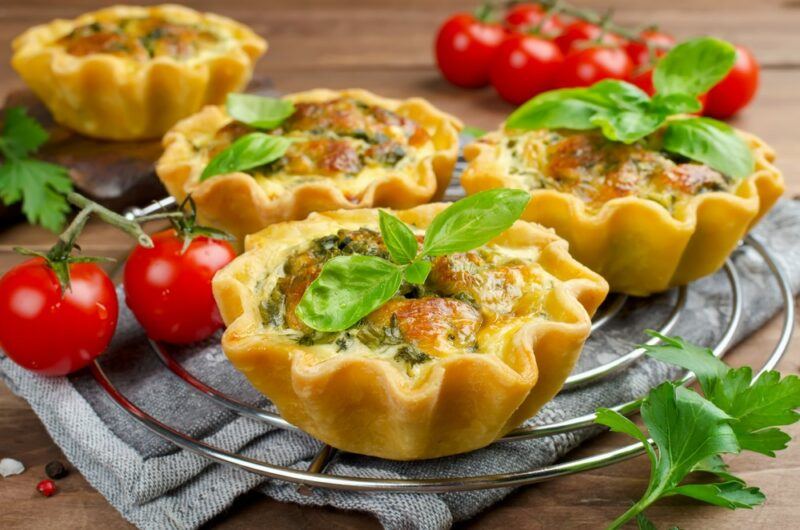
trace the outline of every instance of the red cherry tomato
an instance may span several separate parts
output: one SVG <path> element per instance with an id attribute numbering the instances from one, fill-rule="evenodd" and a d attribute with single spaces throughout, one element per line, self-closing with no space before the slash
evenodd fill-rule
<path id="1" fill-rule="evenodd" d="M 555 36 L 561 33 L 564 28 L 564 22 L 555 14 L 551 16 L 543 23 L 542 22 L 548 12 L 539 4 L 517 4 L 510 8 L 507 12 L 504 19 L 507 27 L 512 30 L 518 32 L 526 32 L 536 28 L 541 24 L 540 30 L 543 35 L 550 36 Z"/>
<path id="2" fill-rule="evenodd" d="M 457 14 L 447 20 L 439 29 L 435 44 L 435 53 L 438 66 L 444 77 L 455 85 L 468 88 L 476 88 L 489 84 L 489 74 L 492 56 L 507 34 L 505 30 L 500 24 L 485 23 L 468 14 Z"/>
<path id="3" fill-rule="evenodd" d="M 736 46 L 736 61 L 732 69 L 723 80 L 709 91 L 707 104 L 705 108 L 705 114 L 714 118 L 721 119 L 731 117 L 743 108 L 751 101 L 758 89 L 760 67 L 753 55 L 744 47 Z"/>
<path id="4" fill-rule="evenodd" d="M 640 67 L 650 65 L 653 58 L 646 43 L 650 43 L 653 47 L 655 57 L 661 57 L 675 44 L 675 40 L 671 35 L 654 30 L 645 30 L 640 33 L 640 37 L 644 42 L 628 41 L 624 47 L 635 67 Z"/>
<path id="5" fill-rule="evenodd" d="M 655 93 L 655 89 L 652 78 L 653 72 L 651 68 L 647 70 L 641 71 L 631 77 L 630 82 L 638 87 L 652 97 Z M 701 105 L 701 108 L 696 115 L 702 115 L 707 99 L 708 94 L 702 94 L 697 98 Z"/>
<path id="6" fill-rule="evenodd" d="M 652 76 L 653 74 L 653 69 L 645 69 L 631 76 L 630 82 L 638 87 L 652 97 L 655 92 Z"/>
<path id="7" fill-rule="evenodd" d="M 557 73 L 563 61 L 563 56 L 557 46 L 551 41 L 530 35 L 515 35 L 506 39 L 497 51 L 491 70 L 491 80 L 492 84 L 501 97 L 510 103 L 517 104 L 523 103 L 537 94 L 551 88 Z"/>
<path id="8" fill-rule="evenodd" d="M 609 78 L 618 79 L 628 79 L 632 75 L 633 67 L 632 63 L 625 51 L 618 47 L 597 46 L 583 49 L 575 49 L 567 55 L 556 77 L 555 86 L 560 88 L 567 87 L 578 87 L 589 86 L 601 80 Z"/>
<path id="9" fill-rule="evenodd" d="M 5 273 L 0 280 L 0 345 L 9 357 L 22 367 L 43 375 L 65 375 L 83 368 L 106 349 L 114 333 L 118 315 L 118 302 L 114 286 L 103 270 L 94 263 L 74 263 L 69 265 L 71 287 L 62 294 L 57 276 L 42 258 L 35 258 L 24 262 Z"/>
<path id="10" fill-rule="evenodd" d="M 580 20 L 571 23 L 564 28 L 561 34 L 554 39 L 555 42 L 564 54 L 569 53 L 578 43 L 585 44 L 588 42 L 598 40 L 603 32 L 599 26 Z M 608 45 L 620 45 L 624 44 L 624 39 L 616 35 L 609 33 L 605 33 L 602 39 L 602 43 Z"/>
<path id="11" fill-rule="evenodd" d="M 184 240 L 172 229 L 156 233 L 152 238 L 154 244 L 153 248 L 137 247 L 128 258 L 124 273 L 124 285 L 127 304 L 147 333 L 153 339 L 178 344 L 195 342 L 208 337 L 221 327 L 222 321 L 212 294 L 211 282 L 215 272 L 235 258 L 235 252 L 229 243 L 202 236 L 195 237 L 183 253 Z"/>

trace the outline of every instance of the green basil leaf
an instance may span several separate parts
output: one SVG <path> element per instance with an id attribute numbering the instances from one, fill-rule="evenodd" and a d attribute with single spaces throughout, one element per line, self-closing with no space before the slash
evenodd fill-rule
<path id="1" fill-rule="evenodd" d="M 563 128 L 577 130 L 585 130 L 597 128 L 590 120 L 599 113 L 609 112 L 612 108 L 612 102 L 602 94 L 596 94 L 585 88 L 555 90 L 543 93 L 530 100 L 521 106 L 509 116 L 505 124 L 505 128 L 529 130 L 552 128 Z"/>
<path id="2" fill-rule="evenodd" d="M 427 229 L 423 246 L 423 254 L 429 256 L 440 256 L 446 254 L 468 251 L 485 244 L 511 226 L 521 215 L 530 199 L 527 191 L 501 188 L 484 191 L 457 201 L 436 216 Z"/>
<path id="3" fill-rule="evenodd" d="M 396 217 L 380 209 L 379 214 L 379 225 L 382 236 L 392 258 L 396 262 L 402 264 L 407 264 L 414 260 L 418 251 L 418 243 L 416 238 L 413 233 L 407 225 Z"/>
<path id="4" fill-rule="evenodd" d="M 284 99 L 266 97 L 249 94 L 232 93 L 227 96 L 226 105 L 227 114 L 238 121 L 256 128 L 271 129 L 276 127 L 295 112 L 295 108 L 292 102 Z"/>
<path id="5" fill-rule="evenodd" d="M 281 137 L 258 132 L 254 132 L 241 137 L 213 158 L 206 167 L 200 177 L 200 181 L 219 174 L 224 174 L 251 169 L 272 162 L 281 158 L 291 144 L 291 140 Z"/>
<path id="6" fill-rule="evenodd" d="M 305 324 L 318 331 L 328 332 L 341 331 L 351 327 L 364 317 L 388 301 L 398 290 L 402 280 L 403 268 L 381 258 L 357 255 L 337 256 L 326 263 L 320 274 L 307 289 L 296 309 L 296 314 Z"/>
<path id="7" fill-rule="evenodd" d="M 611 140 L 630 144 L 650 134 L 659 128 L 666 121 L 666 115 L 662 113 L 645 112 L 638 110 L 620 110 L 616 113 L 598 114 L 591 119 L 592 123 L 600 127 L 604 136 Z"/>
<path id="8" fill-rule="evenodd" d="M 667 95 L 661 94 L 656 94 L 652 99 L 651 108 L 669 115 L 676 114 L 690 114 L 699 112 L 703 107 L 697 97 L 684 94 L 675 93 Z"/>
<path id="9" fill-rule="evenodd" d="M 702 37 L 686 41 L 676 46 L 665 55 L 656 65 L 653 75 L 653 81 L 656 92 L 666 95 L 677 93 L 684 94 L 696 97 L 705 93 L 725 77 L 735 63 L 736 53 L 734 46 L 727 42 L 711 37 Z"/>
<path id="10" fill-rule="evenodd" d="M 646 109 L 650 101 L 648 94 L 633 84 L 623 81 L 612 79 L 608 79 L 597 82 L 588 89 L 591 94 L 598 96 L 614 104 L 621 109 L 633 110 L 638 109 Z"/>
<path id="11" fill-rule="evenodd" d="M 754 170 L 754 156 L 742 138 L 738 136 L 732 128 L 726 124 L 709 118 L 688 118 L 669 122 L 666 128 L 663 140 L 663 148 L 668 151 L 682 155 L 692 160 L 701 162 L 724 174 L 737 178 L 742 178 L 751 174 Z"/>
<path id="12" fill-rule="evenodd" d="M 431 261 L 416 261 L 405 269 L 405 279 L 410 283 L 419 285 L 423 285 L 432 267 Z"/>
<path id="13" fill-rule="evenodd" d="M 473 126 L 465 126 L 461 131 L 462 134 L 469 136 L 476 139 L 481 137 L 488 133 L 487 131 L 481 128 Z"/>

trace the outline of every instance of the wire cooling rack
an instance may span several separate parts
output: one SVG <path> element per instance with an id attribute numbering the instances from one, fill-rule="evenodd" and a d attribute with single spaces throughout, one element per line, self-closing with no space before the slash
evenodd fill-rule
<path id="1" fill-rule="evenodd" d="M 642 454 L 644 449 L 643 443 L 635 443 L 584 458 L 568 460 L 552 465 L 497 474 L 419 479 L 390 479 L 368 478 L 326 473 L 326 466 L 339 451 L 325 444 L 305 471 L 270 463 L 207 444 L 175 429 L 148 414 L 130 401 L 112 382 L 96 360 L 92 367 L 93 376 L 113 401 L 132 417 L 156 434 L 182 448 L 218 462 L 271 478 L 313 487 L 358 491 L 413 492 L 433 493 L 521 486 L 544 481 L 553 478 L 608 466 Z M 244 403 L 206 384 L 192 375 L 159 343 L 150 341 L 153 352 L 178 379 L 203 394 L 209 399 L 239 415 L 282 429 L 300 431 L 279 415 Z M 741 244 L 756 250 L 771 272 L 782 299 L 783 322 L 779 338 L 758 374 L 774 368 L 786 352 L 793 332 L 794 316 L 794 302 L 787 274 L 758 237 L 750 235 Z M 740 323 L 742 312 L 742 289 L 739 274 L 733 262 L 728 259 L 723 268 L 730 288 L 731 308 L 722 336 L 717 343 L 711 346 L 715 356 L 722 357 L 729 349 Z M 519 427 L 493 443 L 510 443 L 575 431 L 594 425 L 596 414 L 588 414 L 553 423 Z M 642 357 L 645 353 L 642 348 L 637 348 L 606 363 L 572 375 L 567 379 L 563 391 L 595 382 L 619 372 Z M 628 301 L 625 295 L 611 295 L 593 320 L 592 331 L 601 329 L 614 319 Z M 673 299 L 673 304 L 664 321 L 657 325 L 657 330 L 666 335 L 673 329 L 685 307 L 687 287 L 679 287 Z M 145 208 L 135 208 L 127 214 L 134 219 L 174 204 L 173 199 L 166 199 Z M 629 415 L 638 411 L 641 399 L 610 407 L 623 414 Z M 696 377 L 688 371 L 679 382 L 690 385 Z M 653 337 L 648 343 L 653 344 L 659 341 Z"/>

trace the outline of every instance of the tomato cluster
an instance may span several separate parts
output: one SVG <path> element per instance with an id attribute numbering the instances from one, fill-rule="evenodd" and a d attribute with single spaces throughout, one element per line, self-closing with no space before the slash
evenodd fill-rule
<path id="1" fill-rule="evenodd" d="M 512 104 L 518 105 L 542 92 L 557 88 L 589 86 L 600 80 L 609 78 L 630 81 L 652 95 L 652 66 L 676 42 L 670 34 L 652 29 L 643 30 L 635 39 L 627 39 L 606 29 L 600 25 L 550 12 L 539 3 L 518 3 L 506 10 L 501 21 L 493 20 L 491 10 L 483 10 L 480 15 L 460 13 L 448 18 L 440 28 L 436 38 L 435 51 L 438 66 L 444 77 L 455 85 L 467 88 L 479 88 L 491 84 L 501 97 Z M 730 74 L 708 93 L 705 99 L 705 114 L 717 118 L 730 117 L 749 103 L 758 88 L 759 66 L 748 50 L 737 46 L 737 62 Z"/>
<path id="2" fill-rule="evenodd" d="M 65 287 L 52 266 L 43 258 L 37 257 L 28 260 L 6 272 L 0 279 L 0 346 L 13 361 L 27 369 L 45 375 L 65 375 L 85 367 L 108 347 L 116 327 L 118 315 L 118 299 L 114 285 L 107 275 L 97 264 L 78 261 L 68 263 L 69 285 Z M 211 281 L 215 272 L 233 259 L 236 254 L 229 243 L 203 236 L 193 237 L 188 244 L 176 230 L 172 229 L 152 235 L 153 248 L 138 246 L 127 260 L 123 282 L 127 304 L 150 337 L 172 343 L 186 343 L 204 339 L 221 327 L 222 322 L 212 295 Z"/>

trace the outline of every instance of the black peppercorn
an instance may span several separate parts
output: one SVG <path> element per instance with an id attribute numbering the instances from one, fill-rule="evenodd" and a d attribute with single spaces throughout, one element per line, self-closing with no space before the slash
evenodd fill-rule
<path id="1" fill-rule="evenodd" d="M 52 479 L 59 479 L 65 477 L 68 473 L 67 468 L 59 461 L 52 461 L 45 466 L 45 472 L 48 477 Z"/>

